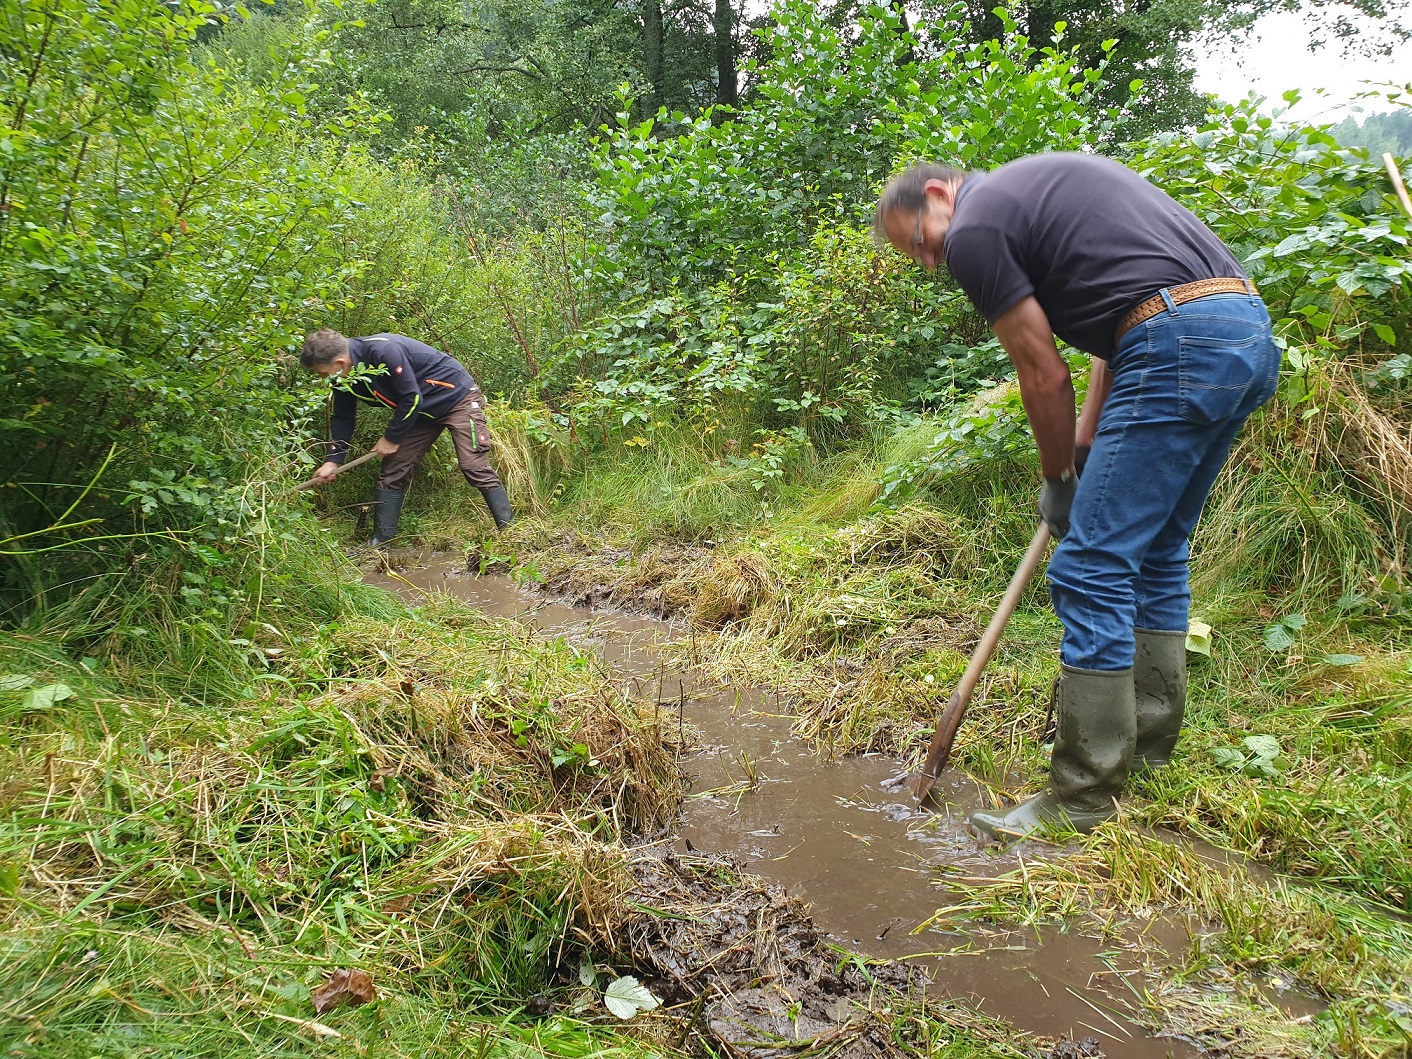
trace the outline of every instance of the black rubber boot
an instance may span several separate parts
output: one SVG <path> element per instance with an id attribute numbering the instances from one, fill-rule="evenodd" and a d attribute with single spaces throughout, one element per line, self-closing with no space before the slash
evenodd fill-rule
<path id="1" fill-rule="evenodd" d="M 370 544 L 374 547 L 383 547 L 397 534 L 405 492 L 395 490 L 375 489 L 376 508 L 375 513 L 375 532 Z"/>
<path id="2" fill-rule="evenodd" d="M 994 837 L 1023 837 L 1044 830 L 1089 832 L 1116 813 L 1116 802 L 1126 782 L 1133 757 L 1136 734 L 1133 671 L 1103 672 L 1063 667 L 1057 686 L 1055 708 L 1057 723 L 1050 770 L 1051 784 L 1047 791 L 1005 812 L 975 812 L 969 818 L 974 827 Z"/>
<path id="3" fill-rule="evenodd" d="M 493 519 L 498 530 L 502 530 L 514 520 L 514 514 L 506 490 L 502 487 L 481 490 L 484 501 Z"/>
<path id="4" fill-rule="evenodd" d="M 1187 677 L 1185 632 L 1135 629 L 1134 683 L 1136 710 L 1136 747 L 1133 766 L 1135 772 L 1169 764 L 1183 721 L 1186 700 Z"/>

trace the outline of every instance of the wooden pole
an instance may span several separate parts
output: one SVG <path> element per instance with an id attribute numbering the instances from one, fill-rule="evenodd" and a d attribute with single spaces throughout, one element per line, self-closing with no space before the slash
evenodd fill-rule
<path id="1" fill-rule="evenodd" d="M 953 743 L 975 687 L 1027 585 L 1040 562 L 1051 537 L 1047 524 L 1041 522 L 999 605 L 971 656 L 969 663 L 937 724 L 924 765 L 914 784 L 914 797 L 919 803 L 924 799 L 949 759 Z"/>
<path id="2" fill-rule="evenodd" d="M 1412 217 L 1412 201 L 1400 174 L 1399 168 L 1394 157 L 1391 153 L 1384 153 L 1382 159 L 1387 172 L 1402 206 L 1405 211 Z"/>
<path id="3" fill-rule="evenodd" d="M 376 451 L 369 451 L 368 453 L 344 464 L 334 472 L 335 476 L 369 461 L 375 457 Z M 296 491 L 303 491 L 324 483 L 312 478 L 294 487 Z"/>

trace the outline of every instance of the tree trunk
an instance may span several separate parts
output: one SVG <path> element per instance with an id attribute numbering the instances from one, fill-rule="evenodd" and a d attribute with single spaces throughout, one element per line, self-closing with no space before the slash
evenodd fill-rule
<path id="1" fill-rule="evenodd" d="M 738 102 L 738 79 L 736 63 L 734 32 L 734 14 L 730 0 L 715 0 L 713 25 L 715 38 L 717 66 L 717 81 L 716 100 L 718 104 L 733 106 Z"/>
<path id="2" fill-rule="evenodd" d="M 906 10 L 905 0 L 893 0 L 892 5 L 894 11 L 900 20 L 900 32 L 904 35 L 909 34 L 910 26 Z M 900 59 L 899 65 L 908 65 L 916 62 L 915 49 L 910 43 Z"/>
<path id="3" fill-rule="evenodd" d="M 655 115 L 663 102 L 663 18 L 661 0 L 644 0 L 644 57 L 643 68 L 649 89 L 644 104 L 649 116 Z"/>

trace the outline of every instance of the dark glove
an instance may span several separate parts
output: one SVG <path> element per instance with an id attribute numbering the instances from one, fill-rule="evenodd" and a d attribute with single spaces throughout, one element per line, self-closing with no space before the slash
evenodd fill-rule
<path id="1" fill-rule="evenodd" d="M 1076 445 L 1074 452 L 1074 464 L 1076 477 L 1081 477 L 1083 472 L 1084 467 L 1091 450 L 1091 445 Z"/>
<path id="2" fill-rule="evenodd" d="M 1052 536 L 1058 541 L 1068 533 L 1070 522 L 1070 512 L 1078 480 L 1074 475 L 1067 473 L 1061 478 L 1045 478 L 1039 504 L 1040 517 L 1049 527 Z"/>

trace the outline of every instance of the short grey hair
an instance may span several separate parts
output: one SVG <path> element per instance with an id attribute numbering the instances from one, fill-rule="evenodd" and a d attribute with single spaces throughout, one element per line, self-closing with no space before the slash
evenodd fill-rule
<path id="1" fill-rule="evenodd" d="M 885 217 L 896 210 L 920 211 L 926 203 L 925 187 L 928 181 L 938 180 L 944 183 L 963 182 L 969 175 L 966 171 L 931 163 L 916 163 L 892 178 L 886 186 L 877 204 L 873 228 L 874 236 L 881 242 L 886 242 L 884 223 Z"/>
<path id="2" fill-rule="evenodd" d="M 322 328 L 308 335 L 303 344 L 300 359 L 301 366 L 305 369 L 311 369 L 316 365 L 329 364 L 339 356 L 347 354 L 349 349 L 348 338 L 331 328 Z"/>

